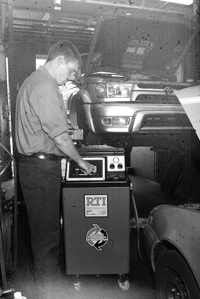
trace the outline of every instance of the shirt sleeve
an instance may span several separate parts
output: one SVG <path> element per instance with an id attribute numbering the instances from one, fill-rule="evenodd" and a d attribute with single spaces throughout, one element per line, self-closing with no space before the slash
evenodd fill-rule
<path id="1" fill-rule="evenodd" d="M 44 83 L 36 86 L 33 90 L 31 94 L 30 100 L 30 104 L 34 112 L 37 117 L 44 132 L 48 134 L 51 139 L 53 139 L 58 136 L 65 132 L 68 132 L 67 116 L 62 97 L 59 91 L 51 84 Z"/>

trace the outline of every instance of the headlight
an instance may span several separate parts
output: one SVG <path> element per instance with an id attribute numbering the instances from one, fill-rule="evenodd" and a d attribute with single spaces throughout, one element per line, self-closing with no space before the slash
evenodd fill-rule
<path id="1" fill-rule="evenodd" d="M 95 87 L 95 93 L 97 97 L 105 98 L 106 96 L 106 85 L 103 83 L 98 83 L 100 84 L 96 84 Z"/>
<path id="2" fill-rule="evenodd" d="M 97 97 L 106 98 L 130 98 L 131 94 L 132 84 L 120 83 L 117 84 L 113 83 L 107 83 L 107 85 L 104 83 L 100 83 L 95 85 L 95 93 Z"/>
<path id="3" fill-rule="evenodd" d="M 116 84 L 108 83 L 107 86 L 107 96 L 108 98 L 112 97 L 129 98 L 130 98 L 131 92 L 132 84 L 128 84 L 122 83 Z"/>

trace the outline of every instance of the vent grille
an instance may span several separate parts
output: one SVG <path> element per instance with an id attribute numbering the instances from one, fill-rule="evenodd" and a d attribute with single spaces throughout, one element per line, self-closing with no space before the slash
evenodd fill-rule
<path id="1" fill-rule="evenodd" d="M 158 104 L 181 104 L 176 96 L 164 95 L 157 95 L 141 94 L 143 95 L 139 95 L 136 99 L 136 102 L 139 103 L 143 103 Z"/>
<path id="2" fill-rule="evenodd" d="M 154 114 L 146 116 L 143 118 L 142 127 L 183 127 L 192 127 L 192 126 L 186 114 L 167 115 L 152 115 Z"/>

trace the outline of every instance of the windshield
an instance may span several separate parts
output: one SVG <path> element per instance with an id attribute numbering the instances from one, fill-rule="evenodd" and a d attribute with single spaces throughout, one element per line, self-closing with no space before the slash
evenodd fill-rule
<path id="1" fill-rule="evenodd" d="M 118 17 L 120 18 L 108 19 L 103 22 L 99 32 L 93 55 L 93 68 L 92 72 L 103 71 L 125 71 L 129 73 L 141 73 L 146 74 L 151 73 L 165 73 L 166 77 L 168 72 L 174 72 L 182 52 L 188 43 L 193 32 L 186 25 L 175 23 L 160 22 L 159 20 L 154 20 L 136 19 L 127 17 Z"/>

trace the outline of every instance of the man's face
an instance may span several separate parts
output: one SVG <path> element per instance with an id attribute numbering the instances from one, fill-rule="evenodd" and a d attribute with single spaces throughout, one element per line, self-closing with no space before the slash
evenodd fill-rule
<path id="1" fill-rule="evenodd" d="M 58 59 L 58 66 L 57 66 L 55 79 L 57 84 L 59 85 L 63 85 L 66 81 L 71 80 L 76 80 L 76 74 L 78 73 L 79 67 L 78 61 L 73 61 L 67 62 L 66 63 L 64 59 L 60 59 L 59 61 Z"/>

